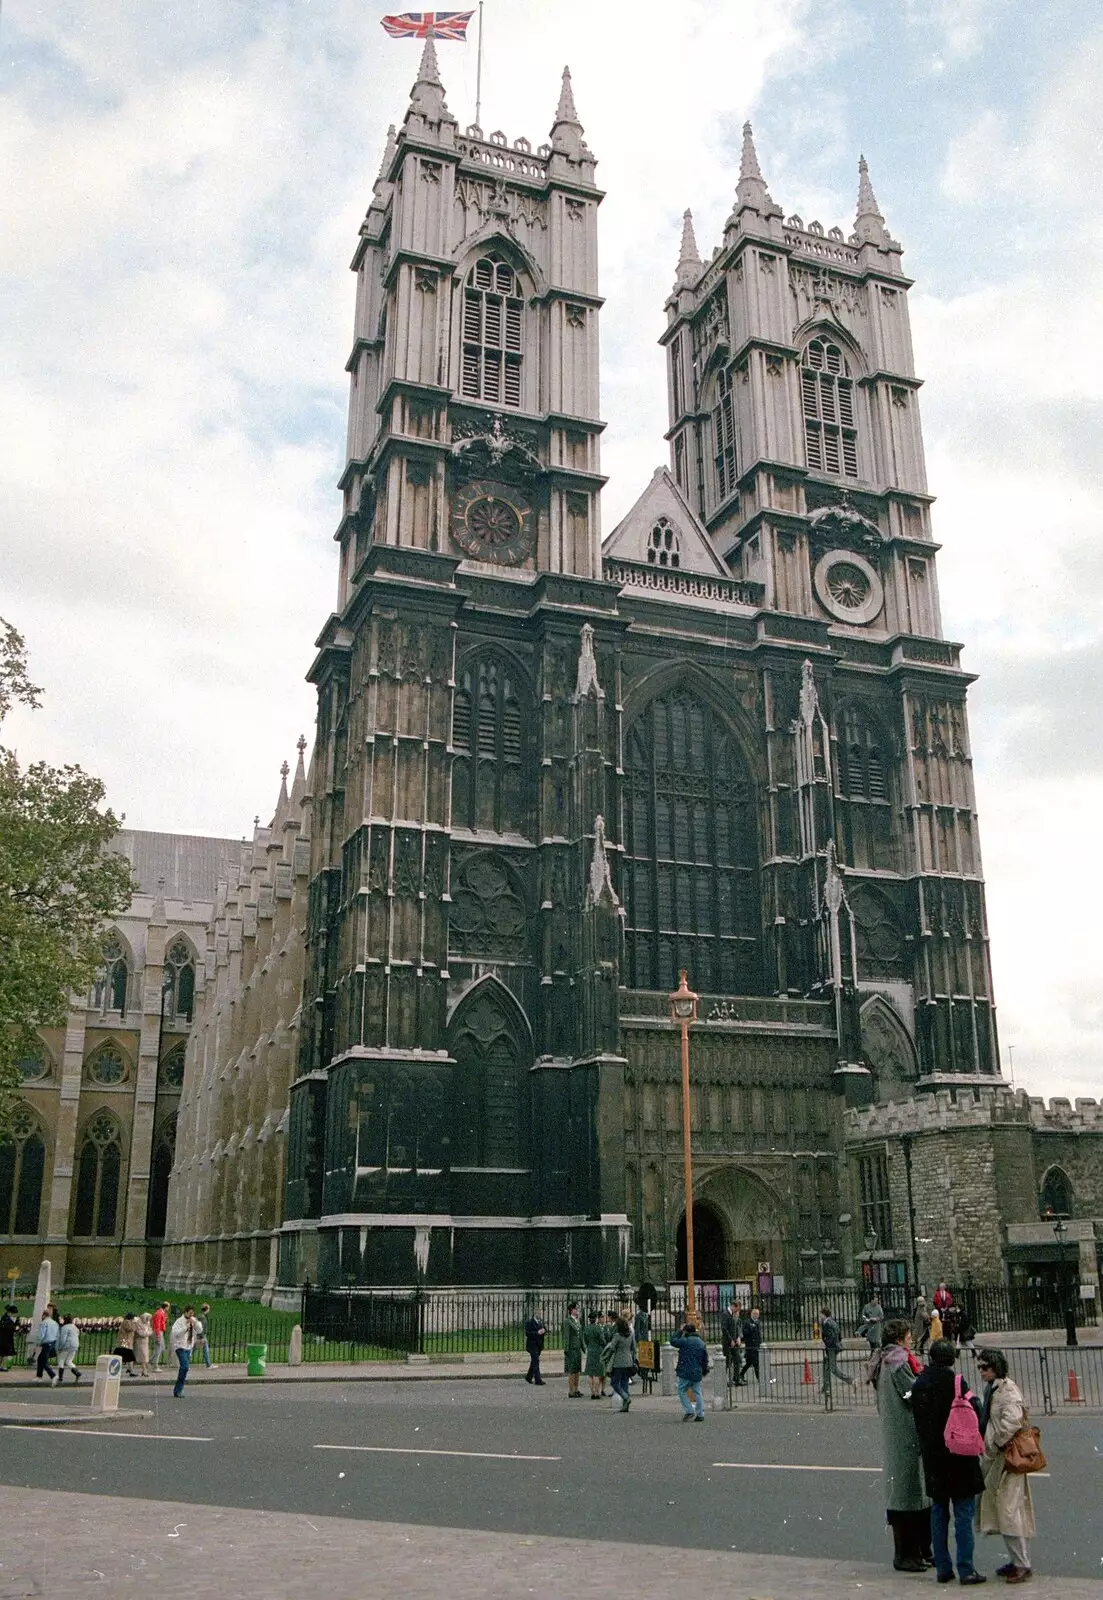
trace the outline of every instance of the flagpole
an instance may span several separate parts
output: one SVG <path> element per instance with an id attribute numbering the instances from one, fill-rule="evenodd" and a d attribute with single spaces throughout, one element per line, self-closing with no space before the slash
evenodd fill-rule
<path id="1" fill-rule="evenodd" d="M 483 0 L 479 0 L 478 11 L 477 79 L 476 106 L 476 125 L 481 126 L 481 91 L 483 48 Z"/>

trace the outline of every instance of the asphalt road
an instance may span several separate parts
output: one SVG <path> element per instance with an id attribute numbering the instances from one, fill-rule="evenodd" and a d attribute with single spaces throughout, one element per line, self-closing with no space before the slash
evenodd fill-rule
<path id="1" fill-rule="evenodd" d="M 567 1401 L 562 1378 L 537 1392 L 518 1380 L 261 1386 L 247 1390 L 196 1386 L 180 1403 L 134 1384 L 122 1398 L 155 1408 L 153 1419 L 103 1429 L 0 1429 L 0 1481 L 7 1485 L 371 1520 L 705 1549 L 882 1562 L 891 1552 L 881 1499 L 877 1419 L 864 1414 L 708 1413 L 704 1424 L 682 1423 L 676 1400 L 637 1399 L 627 1417 L 614 1414 L 608 1402 Z M 1060 1576 L 1103 1578 L 1103 1416 L 1048 1418 L 1042 1426 L 1052 1477 L 1035 1482 L 1037 1570 Z M 1004 1559 L 1002 1540 L 978 1540 L 978 1566 L 990 1572 Z M 43 1404 L 72 1403 L 72 1392 L 39 1395 Z"/>

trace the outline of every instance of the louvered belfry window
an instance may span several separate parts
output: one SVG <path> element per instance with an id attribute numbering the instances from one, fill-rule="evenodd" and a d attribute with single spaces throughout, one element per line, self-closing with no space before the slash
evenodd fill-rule
<path id="1" fill-rule="evenodd" d="M 464 397 L 519 410 L 522 403 L 522 376 L 524 305 L 517 273 L 500 256 L 491 254 L 478 261 L 470 273 L 463 293 L 461 393 Z"/>
<path id="2" fill-rule="evenodd" d="M 458 671 L 453 708 L 452 743 L 454 750 L 452 776 L 453 820 L 456 827 L 496 833 L 526 833 L 529 812 L 524 759 L 527 742 L 523 706 L 515 669 L 503 658 L 493 653 L 464 662 Z"/>
<path id="3" fill-rule="evenodd" d="M 718 402 L 713 411 L 713 427 L 717 497 L 717 504 L 722 503 L 734 491 L 737 482 L 736 433 L 732 370 L 730 366 L 721 373 L 719 381 L 719 395 Z"/>
<path id="4" fill-rule="evenodd" d="M 801 388 L 808 469 L 836 477 L 858 478 L 858 452 L 854 384 L 847 361 L 839 346 L 828 340 L 819 338 L 811 341 L 804 353 L 801 370 Z"/>
<path id="5" fill-rule="evenodd" d="M 746 767 L 733 738 L 708 703 L 681 689 L 654 699 L 627 735 L 624 893 L 630 986 L 671 991 L 683 966 L 698 991 L 735 995 L 761 993 L 762 980 L 757 833 L 753 790 Z"/>

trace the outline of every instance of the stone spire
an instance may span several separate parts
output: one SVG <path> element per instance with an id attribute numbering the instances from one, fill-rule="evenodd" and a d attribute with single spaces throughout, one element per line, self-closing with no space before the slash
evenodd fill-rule
<path id="1" fill-rule="evenodd" d="M 383 206 L 391 190 L 388 176 L 397 144 L 396 129 L 393 123 L 388 126 L 387 137 L 379 171 L 373 189 L 373 206 Z"/>
<path id="2" fill-rule="evenodd" d="M 867 164 L 863 154 L 859 161 L 859 186 L 857 210 L 855 224 L 855 236 L 860 244 L 868 243 L 882 245 L 890 242 L 884 219 L 879 209 L 869 176 Z"/>
<path id="3" fill-rule="evenodd" d="M 433 38 L 430 33 L 426 38 L 417 78 L 411 92 L 411 101 L 408 116 L 420 116 L 430 123 L 439 123 L 450 116 L 445 100 Z"/>
<path id="4" fill-rule="evenodd" d="M 737 185 L 735 212 L 748 209 L 764 215 L 778 210 L 768 191 L 760 168 L 754 143 L 752 127 L 749 121 L 743 124 L 743 139 L 739 180 Z"/>
<path id="5" fill-rule="evenodd" d="M 290 796 L 290 804 L 297 812 L 307 791 L 305 768 L 305 752 L 307 745 L 306 736 L 300 735 L 297 745 L 298 758 Z"/>
<path id="6" fill-rule="evenodd" d="M 569 67 L 564 67 L 560 95 L 550 138 L 553 150 L 569 156 L 577 160 L 586 149 L 583 137 L 583 129 L 576 110 Z"/>
<path id="7" fill-rule="evenodd" d="M 676 271 L 675 288 L 693 287 L 699 278 L 703 268 L 696 241 L 691 210 L 687 209 L 683 215 L 683 225 L 679 258 Z"/>
<path id="8" fill-rule="evenodd" d="M 290 805 L 287 787 L 287 780 L 290 770 L 288 763 L 284 761 L 280 766 L 281 786 L 274 815 L 270 827 L 273 832 L 281 828 L 287 817 Z"/>

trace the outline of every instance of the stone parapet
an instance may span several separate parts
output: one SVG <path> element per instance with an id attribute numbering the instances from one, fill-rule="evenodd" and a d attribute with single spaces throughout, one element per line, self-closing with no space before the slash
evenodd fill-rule
<path id="1" fill-rule="evenodd" d="M 846 1112 L 844 1127 L 848 1144 L 872 1139 L 1012 1125 L 1038 1132 L 1071 1133 L 1103 1133 L 1103 1104 L 1094 1100 L 1053 1098 L 1048 1104 L 1042 1099 L 1002 1085 L 961 1096 L 947 1089 L 910 1099 Z"/>

